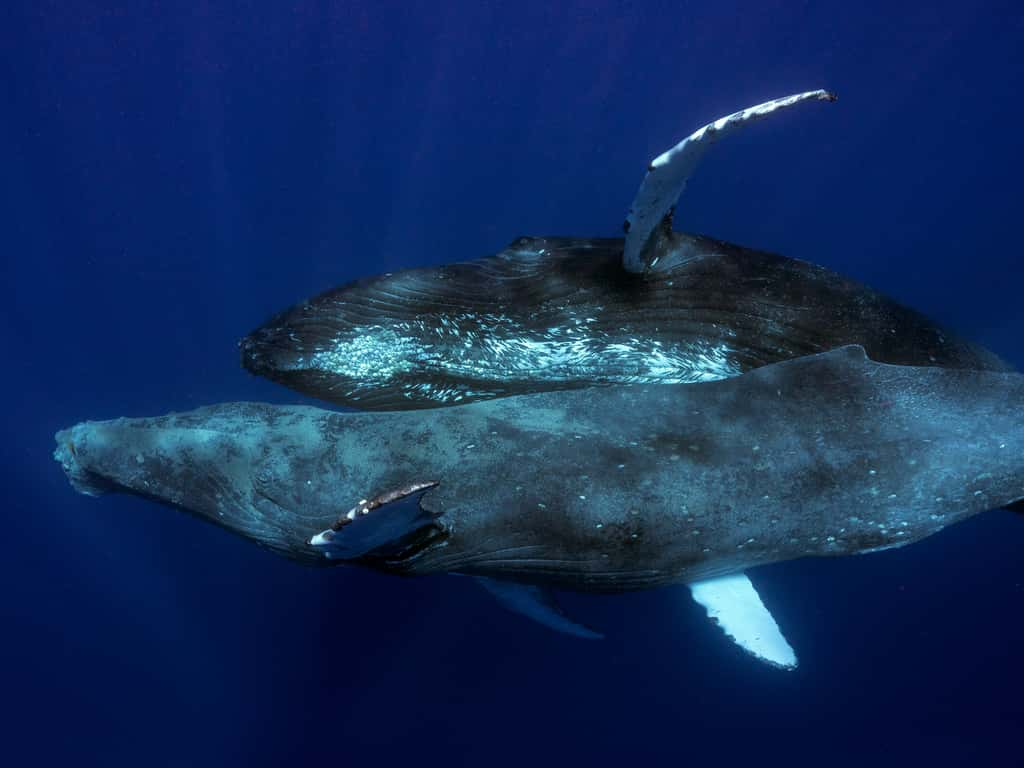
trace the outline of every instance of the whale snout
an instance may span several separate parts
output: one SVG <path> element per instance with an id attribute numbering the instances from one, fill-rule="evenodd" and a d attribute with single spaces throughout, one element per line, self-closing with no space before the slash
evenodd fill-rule
<path id="1" fill-rule="evenodd" d="M 114 420 L 82 422 L 57 433 L 54 455 L 75 489 L 87 495 L 95 496 L 118 492 L 142 495 L 172 504 L 179 504 L 185 488 L 201 487 L 208 479 L 209 473 L 202 452 L 208 446 L 210 451 L 221 449 L 214 437 L 207 435 L 192 448 L 188 456 L 178 454 L 181 441 L 172 433 L 142 429 L 137 420 L 123 418 Z"/>
<path id="2" fill-rule="evenodd" d="M 308 376 L 314 378 L 326 368 L 339 365 L 344 368 L 345 353 L 337 354 L 338 347 L 360 333 L 347 320 L 324 312 L 321 303 L 306 302 L 273 317 L 239 341 L 240 360 L 243 367 L 250 372 L 290 386 L 296 386 L 295 378 L 301 379 Z M 344 374 L 336 371 L 335 376 Z"/>
<path id="3" fill-rule="evenodd" d="M 94 470 L 88 460 L 91 443 L 103 443 L 103 437 L 94 435 L 93 423 L 86 422 L 58 432 L 55 436 L 56 446 L 53 457 L 62 467 L 72 485 L 78 492 L 91 496 L 99 496 L 116 490 L 116 484 L 109 478 Z"/>
<path id="4" fill-rule="evenodd" d="M 313 471 L 323 451 L 317 448 L 318 427 L 301 428 L 297 442 L 312 453 L 308 457 L 295 450 L 281 454 L 273 419 L 268 419 L 265 405 L 240 403 L 155 418 L 84 422 L 56 433 L 55 458 L 76 490 L 90 496 L 119 493 L 138 496 L 184 510 L 300 562 L 321 565 L 323 557 L 307 543 L 312 536 L 336 520 L 340 502 L 332 494 L 321 494 L 319 471 Z M 302 471 L 309 482 L 295 483 L 291 474 Z M 332 493 L 335 484 L 325 482 Z"/>
<path id="5" fill-rule="evenodd" d="M 331 392 L 340 387 L 356 388 L 359 383 L 347 375 L 345 357 L 326 351 L 332 349 L 332 343 L 319 334 L 286 324 L 262 326 L 239 341 L 240 362 L 243 368 L 253 374 L 316 397 L 329 397 Z"/>
<path id="6" fill-rule="evenodd" d="M 424 328 L 414 323 L 379 323 L 374 316 L 360 317 L 349 311 L 334 310 L 340 305 L 321 300 L 301 305 L 273 318 L 239 341 L 241 365 L 250 372 L 314 397 L 372 410 L 405 409 L 432 405 L 410 396 L 422 390 L 448 391 L 454 386 L 453 402 L 464 387 L 458 382 L 445 386 L 427 373 L 436 367 L 437 359 L 433 341 L 424 338 Z"/>
<path id="7" fill-rule="evenodd" d="M 300 356 L 298 351 L 299 345 L 294 333 L 289 333 L 287 329 L 260 327 L 239 341 L 240 360 L 242 367 L 254 374 L 272 378 L 277 374 L 293 369 Z"/>

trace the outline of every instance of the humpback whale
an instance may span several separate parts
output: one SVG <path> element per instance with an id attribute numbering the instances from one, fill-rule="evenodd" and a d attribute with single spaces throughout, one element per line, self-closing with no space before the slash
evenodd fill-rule
<path id="1" fill-rule="evenodd" d="M 925 366 L 898 366 L 872 361 L 858 345 L 753 369 L 741 376 L 690 384 L 645 384 L 544 392 L 436 409 L 341 413 L 306 407 L 231 402 L 160 417 L 82 423 L 57 433 L 55 455 L 75 488 L 86 494 L 130 493 L 184 510 L 303 564 L 361 566 L 401 575 L 452 573 L 476 577 L 504 603 L 556 629 L 591 638 L 597 632 L 563 614 L 551 589 L 610 593 L 681 584 L 738 645 L 773 666 L 794 668 L 798 657 L 761 601 L 746 571 L 790 559 L 861 554 L 913 543 L 967 517 L 1024 499 L 1024 374 Z"/>
<path id="2" fill-rule="evenodd" d="M 704 126 L 651 163 L 626 219 L 626 238 L 522 237 L 495 255 L 473 261 L 390 273 L 341 286 L 281 312 L 240 341 L 242 364 L 250 371 L 322 400 L 366 410 L 399 410 L 443 406 L 514 395 L 619 384 L 690 383 L 732 377 L 760 366 L 856 343 L 880 362 L 1000 371 L 1009 369 L 998 357 L 862 284 L 815 265 L 671 229 L 676 200 L 711 143 L 759 119 L 804 102 L 834 100 L 834 95 L 820 89 L 778 99 L 729 115 Z"/>

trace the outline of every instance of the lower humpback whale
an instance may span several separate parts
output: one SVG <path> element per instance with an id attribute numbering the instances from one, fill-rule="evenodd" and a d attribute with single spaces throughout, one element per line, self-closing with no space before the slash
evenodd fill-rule
<path id="1" fill-rule="evenodd" d="M 789 669 L 797 664 L 795 654 L 744 573 L 748 569 L 794 558 L 857 554 L 910 544 L 964 518 L 1024 499 L 1024 378 L 1021 374 L 888 365 L 869 360 L 861 347 L 852 346 L 756 369 L 739 377 L 689 385 L 643 385 L 542 393 L 448 408 L 394 413 L 336 413 L 307 407 L 228 403 L 160 417 L 82 423 L 58 433 L 55 456 L 78 491 L 92 495 L 122 491 L 181 508 L 304 564 L 352 564 L 403 575 L 447 572 L 477 576 L 504 602 L 552 627 L 587 637 L 595 633 L 565 616 L 546 590 L 619 592 L 679 583 L 689 585 L 693 595 L 740 646 L 767 662 Z"/>

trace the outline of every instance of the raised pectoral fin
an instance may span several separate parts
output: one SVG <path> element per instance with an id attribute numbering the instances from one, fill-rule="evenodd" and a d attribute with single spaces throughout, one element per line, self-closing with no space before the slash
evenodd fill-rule
<path id="1" fill-rule="evenodd" d="M 340 517 L 331 527 L 312 537 L 309 543 L 329 559 L 343 560 L 356 558 L 400 541 L 417 530 L 433 523 L 435 515 L 423 509 L 420 502 L 426 492 L 439 484 L 435 481 L 411 483 L 359 501 L 354 507 Z"/>
<path id="2" fill-rule="evenodd" d="M 701 128 L 653 160 L 630 208 L 625 227 L 626 233 L 623 266 L 628 272 L 643 272 L 655 266 L 659 257 L 657 243 L 659 228 L 663 230 L 671 229 L 671 217 L 676 203 L 692 173 L 709 145 L 719 138 L 768 115 L 802 102 L 812 100 L 835 101 L 835 95 L 823 90 L 817 90 L 792 95 L 760 104 L 721 118 Z"/>
<path id="3" fill-rule="evenodd" d="M 708 616 L 717 623 L 730 638 L 746 651 L 762 661 L 783 669 L 791 670 L 797 667 L 798 661 L 794 650 L 785 639 L 772 615 L 764 605 L 748 577 L 743 573 L 731 575 L 692 583 L 689 585 L 693 598 L 706 609 Z"/>
<path id="4" fill-rule="evenodd" d="M 504 606 L 512 611 L 523 615 L 553 630 L 578 637 L 589 639 L 601 639 L 603 635 L 569 618 L 550 591 L 538 586 L 525 585 L 476 576 L 476 580 Z"/>

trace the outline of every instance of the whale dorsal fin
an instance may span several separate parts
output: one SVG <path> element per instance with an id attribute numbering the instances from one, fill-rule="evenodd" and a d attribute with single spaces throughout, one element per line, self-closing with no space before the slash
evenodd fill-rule
<path id="1" fill-rule="evenodd" d="M 541 624 L 556 631 L 587 639 L 601 639 L 603 635 L 569 618 L 550 591 L 538 586 L 526 585 L 477 576 L 476 580 L 504 606 L 510 610 L 528 617 Z"/>
<path id="2" fill-rule="evenodd" d="M 334 560 L 349 560 L 364 556 L 389 545 L 396 544 L 411 534 L 433 523 L 435 515 L 423 508 L 420 502 L 425 493 L 439 484 L 435 481 L 410 483 L 384 492 L 370 498 L 361 500 L 327 529 L 310 538 L 309 544 L 322 553 L 326 558 Z"/>
<path id="3" fill-rule="evenodd" d="M 708 148 L 717 139 L 741 128 L 745 125 L 782 109 L 807 100 L 836 100 L 835 95 L 824 90 L 816 90 L 796 94 L 766 102 L 728 115 L 704 126 L 653 160 L 630 208 L 624 227 L 626 235 L 622 264 L 627 271 L 641 273 L 654 266 L 660 258 L 659 247 L 668 242 L 665 233 L 671 231 L 672 217 L 677 200 L 684 190 L 687 181 Z"/>
<path id="4" fill-rule="evenodd" d="M 694 600 L 706 609 L 707 613 L 737 645 L 760 660 L 777 667 L 789 670 L 795 669 L 798 664 L 796 654 L 783 635 L 771 614 L 764 605 L 748 577 L 743 572 L 726 576 L 690 583 L 690 587 Z"/>

